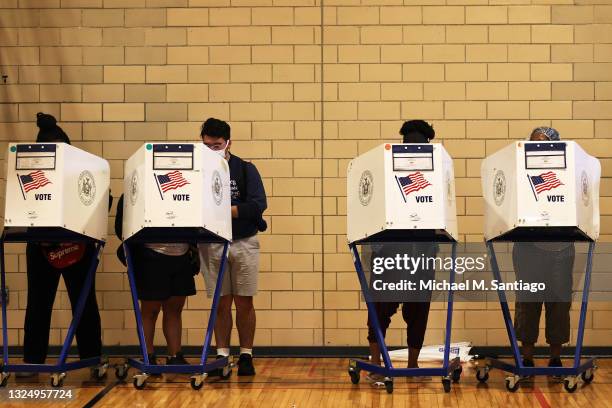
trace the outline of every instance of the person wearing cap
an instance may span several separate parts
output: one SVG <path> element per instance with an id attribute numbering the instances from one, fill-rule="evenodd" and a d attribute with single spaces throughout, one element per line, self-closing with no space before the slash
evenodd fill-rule
<path id="1" fill-rule="evenodd" d="M 424 340 L 430 307 L 431 292 L 421 292 L 417 295 L 411 297 L 410 301 L 402 302 L 402 316 L 407 326 L 408 362 L 408 368 L 418 368 L 418 359 Z M 381 257 L 385 258 L 394 257 L 399 253 L 417 257 L 423 256 L 428 257 L 434 257 L 438 251 L 432 235 L 430 242 L 389 243 L 372 245 L 370 258 Z M 411 120 L 404 122 L 399 132 L 402 137 L 403 143 L 429 143 L 435 136 L 435 131 L 430 124 L 422 120 Z M 392 317 L 398 310 L 401 302 L 374 302 L 376 314 L 384 339 Z M 376 339 L 375 330 L 371 321 L 368 316 L 368 332 L 367 336 L 372 364 L 381 365 L 381 349 Z M 431 279 L 434 272 L 432 269 L 421 268 L 416 271 L 401 271 L 385 272 L 387 278 L 393 274 L 402 279 L 408 279 L 427 280 Z M 367 378 L 371 385 L 376 387 L 384 385 L 384 377 L 378 374 L 370 373 Z"/>
<path id="2" fill-rule="evenodd" d="M 63 277 L 73 312 L 80 296 L 92 259 L 95 255 L 96 250 L 94 242 L 84 242 L 40 243 L 28 242 L 26 248 L 27 300 L 24 329 L 24 362 L 28 364 L 44 364 L 47 356 L 52 312 L 60 277 Z M 101 322 L 95 291 L 95 279 L 89 290 L 80 321 L 76 329 L 77 348 L 81 359 L 97 357 L 102 355 Z M 39 129 L 36 143 L 70 143 L 69 137 L 57 123 L 56 119 L 50 114 L 38 113 L 36 122 Z M 27 377 L 37 375 L 30 372 L 17 373 L 17 377 Z"/>
<path id="3" fill-rule="evenodd" d="M 529 294 L 518 294 L 515 306 L 515 314 L 514 325 L 517 338 L 522 344 L 523 366 L 528 367 L 534 367 L 534 350 L 539 334 L 539 324 L 543 303 L 545 307 L 545 333 L 546 341 L 550 347 L 549 367 L 562 367 L 562 362 L 560 358 L 563 344 L 568 342 L 570 338 L 570 317 L 572 282 L 572 274 L 575 256 L 575 250 L 573 242 L 515 242 L 513 246 L 512 258 L 517 280 L 521 279 L 526 282 L 545 282 L 547 289 L 546 293 L 533 297 Z M 529 141 L 560 141 L 560 136 L 556 129 L 549 127 L 540 127 L 532 130 Z"/>

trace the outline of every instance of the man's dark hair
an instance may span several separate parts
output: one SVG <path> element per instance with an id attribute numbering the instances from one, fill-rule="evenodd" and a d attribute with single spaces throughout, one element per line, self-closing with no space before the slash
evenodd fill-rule
<path id="1" fill-rule="evenodd" d="M 403 136 L 403 143 L 427 143 L 435 137 L 435 132 L 433 128 L 430 124 L 423 120 L 410 120 L 403 123 L 399 133 Z"/>
<path id="2" fill-rule="evenodd" d="M 70 140 L 66 133 L 64 132 L 62 128 L 57 125 L 57 121 L 55 117 L 49 114 L 38 112 L 37 117 L 36 123 L 39 130 L 36 141 L 37 143 L 54 142 L 61 142 L 65 143 L 70 144 Z"/>
<path id="3" fill-rule="evenodd" d="M 218 138 L 220 137 L 227 141 L 230 139 L 230 126 L 227 122 L 214 118 L 209 118 L 203 123 L 200 136 L 202 137 L 207 136 Z"/>

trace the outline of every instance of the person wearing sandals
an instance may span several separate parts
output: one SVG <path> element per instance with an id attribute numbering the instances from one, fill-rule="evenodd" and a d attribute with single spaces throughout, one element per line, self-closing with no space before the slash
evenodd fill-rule
<path id="1" fill-rule="evenodd" d="M 91 242 L 37 243 L 29 242 L 26 247 L 27 301 L 24 329 L 24 362 L 28 364 L 44 364 L 48 353 L 49 335 L 53 305 L 55 300 L 60 277 L 63 277 L 73 312 L 78 302 L 92 259 L 96 251 L 95 244 Z M 101 322 L 95 291 L 95 280 L 91 287 L 83 309 L 81 320 L 76 328 L 76 336 L 78 352 L 81 359 L 94 358 L 102 355 Z M 36 123 L 39 130 L 36 143 L 63 143 L 70 144 L 70 139 L 52 115 L 39 112 L 36 118 Z M 28 372 L 20 372 L 15 375 L 21 378 L 34 376 L 38 373 Z"/>
<path id="2" fill-rule="evenodd" d="M 429 300 L 432 293 L 419 293 L 418 298 L 402 304 L 402 316 L 407 326 L 408 362 L 408 368 L 418 368 L 418 358 L 422 347 L 427 326 L 430 304 Z M 394 244 L 390 243 L 374 245 L 372 249 L 372 257 L 394 257 L 400 252 L 417 256 L 435 256 L 438 247 L 430 242 L 420 242 L 416 243 Z M 403 139 L 403 143 L 429 143 L 435 136 L 435 131 L 430 124 L 422 120 L 412 120 L 404 122 L 399 132 Z M 391 318 L 397 311 L 400 306 L 400 302 L 375 302 L 376 315 L 384 338 L 391 322 Z M 368 316 L 368 339 L 371 358 L 370 362 L 377 365 L 381 364 L 381 351 L 375 335 L 374 328 Z M 366 378 L 371 385 L 375 387 L 384 386 L 384 376 L 374 373 L 369 373 Z M 433 275 L 433 270 L 422 268 L 413 276 L 418 276 L 418 280 Z"/>
<path id="3" fill-rule="evenodd" d="M 540 279 L 546 279 L 546 288 L 551 288 L 546 295 L 543 302 L 541 298 L 522 301 L 517 300 L 515 307 L 515 319 L 514 324 L 517 338 L 522 344 L 523 366 L 528 367 L 534 367 L 534 347 L 538 339 L 540 318 L 543 304 L 545 305 L 545 317 L 546 325 L 545 334 L 546 340 L 550 347 L 549 367 L 562 367 L 561 354 L 563 344 L 568 342 L 570 338 L 570 317 L 572 282 L 572 274 L 575 257 L 575 248 L 573 242 L 516 242 L 513 247 L 512 259 L 517 278 L 526 281 L 532 280 L 536 276 Z M 560 141 L 559 132 L 553 128 L 547 127 L 540 127 L 533 130 L 530 136 L 529 141 Z M 547 271 L 544 277 L 540 271 Z"/>
<path id="4" fill-rule="evenodd" d="M 191 296 L 196 294 L 194 275 L 199 273 L 199 257 L 196 248 L 186 243 L 147 243 L 130 245 L 130 252 L 132 256 L 137 293 L 141 306 L 143 329 L 148 357 L 150 365 L 157 365 L 158 361 L 154 348 L 154 338 L 156 324 L 160 311 L 163 311 L 162 330 L 167 343 L 167 352 L 166 365 L 184 365 L 188 364 L 181 350 L 182 324 L 182 312 L 187 296 Z M 118 237 L 123 241 L 122 232 L 124 194 L 118 201 L 115 223 L 115 231 Z M 116 253 L 121 262 L 125 265 L 126 259 L 121 245 Z"/>

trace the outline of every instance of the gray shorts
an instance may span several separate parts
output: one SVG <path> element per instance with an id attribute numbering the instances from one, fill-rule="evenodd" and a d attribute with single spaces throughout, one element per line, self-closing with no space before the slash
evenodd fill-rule
<path id="1" fill-rule="evenodd" d="M 254 236 L 233 241 L 230 246 L 224 277 L 222 285 L 221 296 L 232 294 L 240 296 L 255 296 L 257 293 L 257 286 L 259 266 L 259 258 L 260 248 L 258 239 L 255 234 Z M 200 244 L 199 247 L 201 266 L 201 271 L 204 277 L 208 298 L 212 297 L 216 285 L 223 248 L 223 244 Z"/>

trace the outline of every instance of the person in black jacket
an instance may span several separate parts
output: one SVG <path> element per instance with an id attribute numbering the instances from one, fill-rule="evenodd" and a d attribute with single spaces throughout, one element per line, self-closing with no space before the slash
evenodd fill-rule
<path id="1" fill-rule="evenodd" d="M 233 240 L 230 249 L 219 302 L 215 334 L 218 357 L 229 356 L 231 332 L 233 324 L 231 311 L 233 302 L 236 307 L 236 325 L 238 330 L 240 345 L 240 355 L 238 363 L 238 375 L 255 375 L 252 359 L 252 352 L 256 323 L 256 316 L 252 297 L 256 295 L 259 264 L 259 244 L 256 233 L 266 230 L 267 225 L 262 215 L 267 206 L 266 196 L 262 180 L 255 166 L 230 153 L 232 143 L 230 139 L 230 126 L 226 122 L 210 117 L 202 124 L 201 137 L 204 144 L 227 160 L 230 168 L 232 231 Z M 218 274 L 223 245 L 219 244 L 201 244 L 200 250 L 201 269 L 205 280 L 208 296 L 212 297 Z M 218 370 L 213 375 L 219 374 Z"/>
<path id="2" fill-rule="evenodd" d="M 24 333 L 24 362 L 31 364 L 44 364 L 47 356 L 49 341 L 49 334 L 52 311 L 60 276 L 63 276 L 73 312 L 80 296 L 92 258 L 95 254 L 95 244 L 91 242 L 81 242 L 49 243 L 28 243 L 26 249 L 27 278 L 28 286 Z M 79 356 L 83 359 L 101 356 L 102 351 L 101 330 L 101 322 L 95 292 L 95 280 L 93 281 L 85 304 L 81 319 L 76 329 L 76 337 Z M 51 114 L 37 113 L 37 125 L 40 129 L 36 139 L 37 143 L 70 143 L 69 137 L 57 124 L 56 120 Z M 36 373 L 23 372 L 16 375 L 20 377 L 28 377 Z"/>

